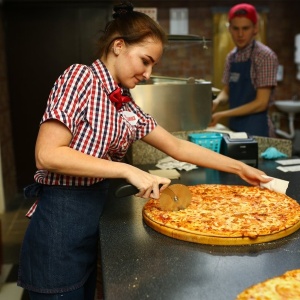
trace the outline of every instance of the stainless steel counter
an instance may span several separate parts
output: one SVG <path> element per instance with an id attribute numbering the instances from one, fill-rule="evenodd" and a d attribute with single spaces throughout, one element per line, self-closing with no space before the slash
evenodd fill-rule
<path id="1" fill-rule="evenodd" d="M 178 240 L 165 236 L 153 230 L 143 223 L 142 216 L 142 209 L 146 200 L 134 197 L 116 199 L 112 197 L 107 205 L 100 224 L 101 250 L 104 295 L 106 299 L 130 299 L 181 300 L 185 299 L 224 300 L 234 300 L 237 294 L 247 287 L 265 279 L 279 275 L 288 270 L 300 268 L 300 231 L 280 240 L 266 243 L 247 246 L 218 246 L 197 244 Z M 189 185 L 205 183 L 236 184 L 246 184 L 241 179 L 234 175 L 207 169 L 200 168 L 189 172 L 182 172 L 179 182 Z M 291 181 L 286 194 L 300 202 L 299 172 L 289 173 L 284 173 L 275 169 L 276 163 L 272 162 L 260 162 L 259 168 L 264 170 L 268 175 Z M 143 169 L 149 169 L 154 167 L 142 165 Z"/>

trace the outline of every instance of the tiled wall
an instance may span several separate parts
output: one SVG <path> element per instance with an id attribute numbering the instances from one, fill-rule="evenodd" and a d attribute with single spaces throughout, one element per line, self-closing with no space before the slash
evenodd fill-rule
<path id="1" fill-rule="evenodd" d="M 5 206 L 8 210 L 14 201 L 17 192 L 16 183 L 16 179 L 14 159 L 13 150 L 13 142 L 12 137 L 10 115 L 9 98 L 7 76 L 5 56 L 4 43 L 4 33 L 3 28 L 2 13 L 0 9 L 0 134 L 1 158 L 3 185 L 4 190 Z"/>

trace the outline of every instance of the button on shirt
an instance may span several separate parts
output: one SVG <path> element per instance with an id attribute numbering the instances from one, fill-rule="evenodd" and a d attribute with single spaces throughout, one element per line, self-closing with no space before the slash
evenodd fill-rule
<path id="1" fill-rule="evenodd" d="M 125 155 L 130 145 L 135 141 L 142 138 L 153 130 L 157 124 L 155 120 L 149 115 L 143 112 L 133 101 L 124 104 L 118 111 L 113 103 L 109 100 L 108 95 L 118 87 L 106 67 L 100 60 L 96 60 L 91 66 L 76 64 L 69 67 L 56 81 L 49 96 L 46 110 L 42 118 L 41 123 L 51 119 L 57 120 L 61 122 L 69 129 L 72 134 L 72 138 L 69 147 L 89 155 L 96 157 L 114 161 L 121 161 Z M 34 177 L 37 182 L 50 185 L 64 185 L 87 186 L 103 180 L 103 178 L 91 178 L 70 176 L 49 172 L 46 170 L 38 170 Z M 128 117 L 134 115 L 137 121 L 132 123 Z M 131 95 L 128 89 L 122 89 L 124 95 Z"/>

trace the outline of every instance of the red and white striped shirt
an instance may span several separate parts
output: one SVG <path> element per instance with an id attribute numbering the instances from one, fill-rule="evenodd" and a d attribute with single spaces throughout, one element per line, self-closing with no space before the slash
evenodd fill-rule
<path id="1" fill-rule="evenodd" d="M 86 154 L 96 157 L 114 161 L 121 161 L 131 144 L 151 132 L 157 125 L 156 121 L 149 115 L 145 113 L 132 101 L 124 104 L 120 110 L 117 110 L 114 103 L 109 100 L 108 95 L 118 87 L 106 67 L 100 60 L 96 60 L 91 66 L 76 64 L 71 66 L 58 78 L 53 87 L 48 99 L 46 110 L 42 118 L 41 123 L 51 119 L 57 120 L 61 122 L 69 129 L 72 134 L 72 138 L 69 147 Z M 69 176 L 50 172 L 46 170 L 38 170 L 34 177 L 36 182 L 49 185 L 87 186 L 103 180 L 103 178 L 93 178 Z M 134 115 L 137 120 L 137 124 L 132 124 L 126 115 L 128 111 Z M 130 95 L 129 90 L 123 88 L 123 94 Z"/>

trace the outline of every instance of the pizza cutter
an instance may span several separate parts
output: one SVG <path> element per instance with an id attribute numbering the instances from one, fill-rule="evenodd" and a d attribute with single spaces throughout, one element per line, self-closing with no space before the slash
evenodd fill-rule
<path id="1" fill-rule="evenodd" d="M 159 200 L 159 209 L 166 211 L 175 211 L 184 209 L 191 203 L 192 195 L 188 187 L 182 184 L 173 184 L 164 189 L 161 193 Z M 119 198 L 134 195 L 138 193 L 139 191 L 134 185 L 130 184 L 125 185 L 123 184 L 117 188 L 115 192 L 115 196 Z"/>

